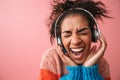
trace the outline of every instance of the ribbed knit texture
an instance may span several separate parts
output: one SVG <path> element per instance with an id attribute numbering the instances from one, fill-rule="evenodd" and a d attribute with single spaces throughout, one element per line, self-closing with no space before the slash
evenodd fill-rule
<path id="1" fill-rule="evenodd" d="M 65 75 L 60 78 L 60 80 L 82 80 L 82 66 L 66 66 L 67 71 L 68 69 L 68 74 Z"/>
<path id="2" fill-rule="evenodd" d="M 88 67 L 80 66 L 82 65 L 78 66 L 66 66 L 66 70 L 67 69 L 69 73 L 61 77 L 60 80 L 105 80 L 103 78 L 98 71 L 98 64 L 96 64 L 96 65 Z"/>
<path id="3" fill-rule="evenodd" d="M 86 67 L 82 66 L 83 78 L 83 80 L 105 80 L 103 78 L 98 71 L 98 64 L 96 64 L 96 65 L 88 67 Z"/>

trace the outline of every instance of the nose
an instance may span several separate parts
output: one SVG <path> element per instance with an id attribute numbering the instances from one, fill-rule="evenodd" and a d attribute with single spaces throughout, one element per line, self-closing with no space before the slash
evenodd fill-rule
<path id="1" fill-rule="evenodd" d="M 81 42 L 82 41 L 79 35 L 73 35 L 71 41 L 72 44 L 75 45 L 79 45 Z"/>

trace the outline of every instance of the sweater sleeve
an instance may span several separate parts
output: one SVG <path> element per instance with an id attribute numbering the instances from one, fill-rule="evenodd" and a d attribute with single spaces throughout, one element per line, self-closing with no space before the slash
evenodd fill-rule
<path id="1" fill-rule="evenodd" d="M 55 59 L 52 57 L 55 56 L 51 54 L 51 53 L 55 53 L 53 51 L 51 52 L 49 52 L 50 54 L 48 54 L 48 52 L 44 54 L 42 57 L 40 65 L 40 71 L 39 80 L 58 80 L 60 76 L 61 75 L 57 73 L 57 66 L 55 62 Z"/>
<path id="2" fill-rule="evenodd" d="M 98 70 L 98 64 L 96 64 L 96 65 L 88 67 L 86 67 L 82 66 L 83 78 L 83 80 L 104 80 L 102 76 L 100 74 Z"/>
<path id="3" fill-rule="evenodd" d="M 67 71 L 68 69 L 68 74 L 65 75 L 60 78 L 60 80 L 82 80 L 82 70 L 81 72 L 82 68 L 81 66 L 66 66 Z"/>

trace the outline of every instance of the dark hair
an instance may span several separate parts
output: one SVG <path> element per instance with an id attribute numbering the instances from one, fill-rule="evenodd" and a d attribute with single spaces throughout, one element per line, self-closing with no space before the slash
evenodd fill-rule
<path id="1" fill-rule="evenodd" d="M 69 0 L 61 0 L 63 1 L 56 0 L 58 1 L 54 0 L 53 0 L 52 4 L 51 2 L 52 10 L 51 14 L 48 20 L 49 21 L 48 25 L 50 28 L 49 32 L 50 34 L 50 39 L 51 43 L 53 43 L 55 36 L 54 30 L 55 28 L 55 22 L 58 17 L 64 12 L 66 11 L 66 14 L 61 17 L 58 23 L 59 23 L 58 25 L 60 26 L 61 22 L 64 18 L 70 14 L 74 14 L 73 13 L 82 15 L 84 17 L 88 20 L 90 28 L 91 30 L 93 25 L 94 26 L 95 23 L 91 20 L 90 16 L 87 16 L 85 13 L 85 12 L 77 10 L 72 11 L 67 11 L 67 10 L 71 9 L 72 7 L 72 9 L 77 8 L 83 8 L 89 11 L 95 18 L 95 19 L 100 20 L 98 19 L 102 20 L 102 17 L 108 18 L 112 18 L 109 16 L 108 15 L 108 10 L 105 9 L 105 5 L 101 2 L 100 1 L 96 2 L 91 0 L 73 0 L 75 1 Z M 56 33 L 57 31 L 56 35 L 60 36 L 61 32 L 61 27 L 59 27 L 57 25 L 57 29 Z"/>

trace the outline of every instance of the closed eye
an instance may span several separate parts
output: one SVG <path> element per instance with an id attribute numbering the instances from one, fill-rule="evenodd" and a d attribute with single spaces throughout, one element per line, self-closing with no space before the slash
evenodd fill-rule
<path id="1" fill-rule="evenodd" d="M 81 35 L 87 35 L 89 33 L 89 29 L 87 28 L 83 28 L 79 30 L 78 29 L 78 33 Z"/>
<path id="2" fill-rule="evenodd" d="M 64 31 L 62 32 L 64 37 L 68 37 L 73 33 L 70 31 Z"/>
<path id="3" fill-rule="evenodd" d="M 88 32 L 82 32 L 84 33 L 79 33 L 82 35 L 88 35 Z"/>

